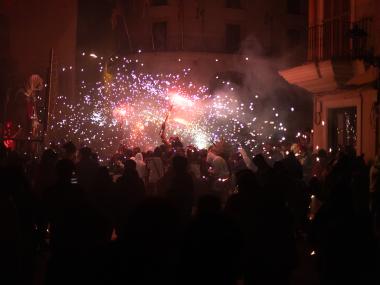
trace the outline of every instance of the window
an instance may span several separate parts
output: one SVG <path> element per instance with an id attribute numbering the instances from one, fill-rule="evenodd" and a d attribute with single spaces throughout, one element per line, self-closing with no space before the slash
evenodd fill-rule
<path id="1" fill-rule="evenodd" d="M 150 1 L 152 6 L 163 6 L 168 4 L 167 1 L 168 0 L 152 0 Z"/>
<path id="2" fill-rule="evenodd" d="M 153 24 L 152 31 L 153 49 L 156 50 L 166 50 L 167 44 L 167 23 L 165 22 L 158 22 Z"/>
<path id="3" fill-rule="evenodd" d="M 241 5 L 240 0 L 226 0 L 226 8 L 239 9 L 241 8 Z"/>
<path id="4" fill-rule="evenodd" d="M 240 29 L 240 25 L 234 24 L 227 24 L 226 27 L 226 51 L 229 52 L 236 52 L 239 50 L 240 46 L 241 34 Z"/>
<path id="5" fill-rule="evenodd" d="M 287 0 L 287 10 L 288 14 L 293 14 L 297 15 L 301 14 L 301 5 L 300 0 Z"/>

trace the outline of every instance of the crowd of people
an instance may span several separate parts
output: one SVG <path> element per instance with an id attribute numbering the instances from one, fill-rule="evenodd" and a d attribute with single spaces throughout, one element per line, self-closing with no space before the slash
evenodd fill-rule
<path id="1" fill-rule="evenodd" d="M 242 149 L 234 151 L 227 148 L 214 146 L 205 151 L 179 145 L 157 147 L 154 151 L 142 152 L 140 148 L 121 147 L 106 166 L 100 164 L 96 154 L 88 147 L 77 148 L 71 141 L 56 149 L 46 149 L 39 160 L 26 159 L 17 153 L 1 147 L 0 160 L 1 189 L 0 194 L 0 217 L 2 233 L 0 237 L 0 284 L 36 284 L 36 271 L 40 274 L 39 284 L 181 284 L 292 284 L 292 274 L 300 264 L 296 241 L 303 239 L 310 245 L 321 284 L 369 284 L 378 278 L 378 246 L 376 236 L 380 206 L 380 158 L 370 167 L 350 149 L 332 155 L 322 150 L 305 155 L 302 162 L 291 152 L 271 164 L 261 153 L 252 158 Z M 46 253 L 46 266 L 37 265 L 36 258 L 42 252 Z"/>

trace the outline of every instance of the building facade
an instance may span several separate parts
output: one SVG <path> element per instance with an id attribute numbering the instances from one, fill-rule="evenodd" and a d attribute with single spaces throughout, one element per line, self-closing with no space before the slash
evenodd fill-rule
<path id="1" fill-rule="evenodd" d="M 307 90 L 313 94 L 314 100 L 313 128 L 314 132 L 313 139 L 314 148 L 336 151 L 347 146 L 354 146 L 358 155 L 364 153 L 366 160 L 372 160 L 377 153 L 379 144 L 378 93 L 380 42 L 380 37 L 376 36 L 380 31 L 380 1 L 372 0 L 309 0 L 308 55 L 308 60 L 304 64 L 283 70 L 279 73 L 289 82 Z"/>
<path id="2" fill-rule="evenodd" d="M 52 115 L 52 107 L 58 95 L 74 98 L 75 92 L 75 72 L 60 73 L 61 66 L 65 66 L 73 71 L 75 70 L 76 56 L 77 12 L 77 0 L 32 0 L 28 1 L 18 0 L 0 0 L 0 111 L 0 135 L 10 136 L 22 140 L 26 138 L 26 132 L 20 132 L 20 126 L 27 130 L 29 122 L 20 120 L 21 117 L 25 117 L 20 109 L 21 95 L 27 87 L 31 78 L 42 78 L 43 82 L 42 89 L 37 92 L 37 105 L 35 109 L 38 120 L 42 124 L 35 133 L 41 139 L 40 134 L 47 128 Z M 18 144 L 17 148 L 21 147 L 22 143 Z M 26 125 L 19 125 L 21 123 Z"/>
<path id="3" fill-rule="evenodd" d="M 284 67 L 304 61 L 306 54 L 305 50 L 307 33 L 304 28 L 307 21 L 307 7 L 304 1 L 296 0 L 271 0 L 265 1 L 231 0 L 158 0 L 145 1 L 126 0 L 118 2 L 113 20 L 115 39 L 114 49 L 119 53 L 128 53 L 141 57 L 151 64 L 152 69 L 165 67 L 165 70 L 174 71 L 179 70 L 184 66 L 190 67 L 202 83 L 208 84 L 217 73 L 235 71 L 246 73 L 247 63 L 249 57 L 279 59 L 275 64 Z"/>

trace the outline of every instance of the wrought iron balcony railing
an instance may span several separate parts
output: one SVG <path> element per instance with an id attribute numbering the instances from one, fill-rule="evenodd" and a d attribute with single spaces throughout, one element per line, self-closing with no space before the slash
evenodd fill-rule
<path id="1" fill-rule="evenodd" d="M 308 61 L 315 61 L 333 59 L 349 59 L 362 58 L 368 56 L 373 50 L 372 18 L 363 18 L 362 20 L 355 22 L 348 22 L 341 19 L 337 19 L 326 21 L 323 24 L 310 27 L 308 31 Z"/>

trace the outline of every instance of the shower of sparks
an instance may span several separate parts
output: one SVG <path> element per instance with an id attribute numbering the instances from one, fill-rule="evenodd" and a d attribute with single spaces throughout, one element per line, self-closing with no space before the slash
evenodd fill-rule
<path id="1" fill-rule="evenodd" d="M 63 96 L 56 97 L 49 137 L 75 141 L 92 147 L 100 153 L 111 155 L 121 143 L 132 148 L 138 146 L 145 150 L 150 149 L 161 144 L 159 132 L 167 114 L 166 133 L 167 137 L 178 136 L 185 145 L 193 145 L 199 148 L 205 148 L 222 139 L 236 146 L 241 145 L 253 152 L 262 152 L 269 156 L 277 146 L 286 145 L 287 129 L 281 118 L 290 111 L 289 105 L 283 113 L 277 106 L 263 109 L 260 103 L 261 96 L 255 93 L 251 95 L 249 100 L 240 100 L 239 87 L 230 82 L 224 82 L 224 87 L 210 95 L 207 87 L 197 85 L 191 81 L 191 68 L 184 68 L 181 73 L 148 73 L 141 60 L 117 57 L 106 60 L 93 54 L 89 54 L 89 60 L 97 62 L 97 73 L 100 79 L 95 81 L 80 80 L 78 100 L 72 104 Z M 82 76 L 91 68 L 84 66 L 79 68 Z"/>

